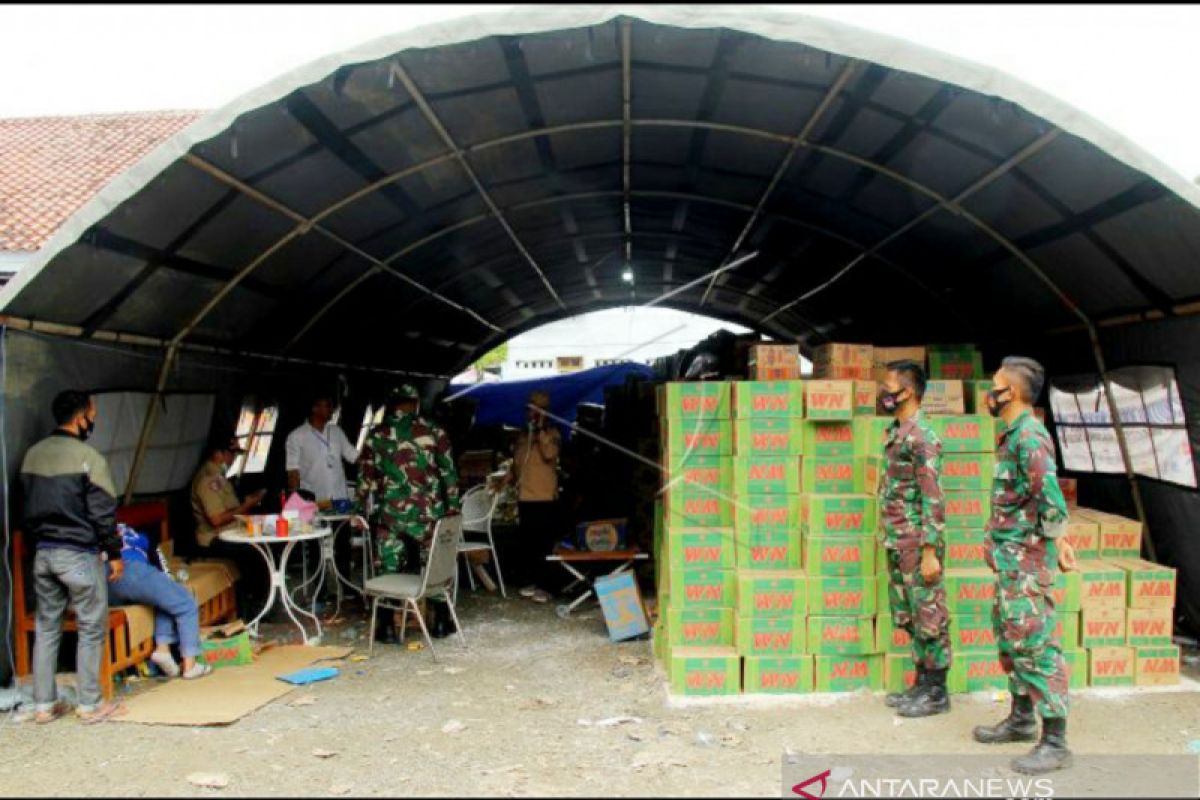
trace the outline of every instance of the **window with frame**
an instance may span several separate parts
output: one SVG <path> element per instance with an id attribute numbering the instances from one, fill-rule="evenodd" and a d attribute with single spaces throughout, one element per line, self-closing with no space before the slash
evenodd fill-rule
<path id="1" fill-rule="evenodd" d="M 1138 475 L 1190 488 L 1197 488 L 1195 463 L 1174 368 L 1159 366 L 1135 366 L 1109 371 L 1108 377 L 1134 471 Z M 1052 379 L 1049 396 L 1063 467 L 1069 471 L 1114 474 L 1125 472 L 1116 430 L 1099 375 L 1092 374 Z"/>
<path id="2" fill-rule="evenodd" d="M 235 434 L 235 438 L 239 445 L 246 452 L 237 456 L 234 462 L 227 471 L 227 477 L 233 478 L 245 474 L 254 474 L 264 472 L 266 465 L 278 418 L 278 404 L 260 405 L 254 396 L 244 399 Z"/>

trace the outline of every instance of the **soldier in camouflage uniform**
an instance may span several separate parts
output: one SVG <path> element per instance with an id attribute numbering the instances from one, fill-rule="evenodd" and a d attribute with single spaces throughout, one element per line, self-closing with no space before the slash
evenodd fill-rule
<path id="1" fill-rule="evenodd" d="M 1057 480 L 1054 444 L 1045 428 L 1030 412 L 1044 384 L 1044 369 L 1034 360 L 1012 356 L 1003 361 L 988 399 L 989 412 L 1003 419 L 1005 430 L 997 447 L 993 485 L 991 517 L 987 526 L 987 560 L 997 577 L 993 620 L 1000 661 L 1009 677 L 1012 706 L 1009 716 L 997 725 L 976 727 L 973 735 L 980 743 L 1002 743 L 1033 740 L 1037 731 L 1035 707 L 1043 722 L 1041 740 L 1031 753 L 1014 760 L 1013 769 L 1032 776 L 1068 766 L 1072 757 L 1066 743 L 1068 674 L 1059 643 L 1053 636 L 1055 621 L 1051 589 L 1057 566 L 1074 569 L 1075 557 L 1070 545 L 1062 538 L 1069 514 Z"/>
<path id="2" fill-rule="evenodd" d="M 419 414 L 419 396 L 415 387 L 406 384 L 388 394 L 388 417 L 368 437 L 360 455 L 357 500 L 360 509 L 365 509 L 368 496 L 374 495 L 373 527 L 376 546 L 375 561 L 377 574 L 420 573 L 422 552 L 428 548 L 437 520 L 461 510 L 457 475 L 449 438 L 443 430 Z M 433 635 L 447 635 L 450 622 L 443 603 L 431 603 Z M 392 626 L 382 619 L 376 637 L 385 642 L 393 639 Z"/>
<path id="3" fill-rule="evenodd" d="M 948 712 L 951 706 L 945 683 L 951 660 L 948 613 L 942 566 L 944 555 L 944 504 L 940 482 L 942 445 L 921 412 L 920 405 L 927 384 L 924 369 L 912 360 L 889 363 L 886 379 L 881 385 L 879 399 L 882 409 L 897 418 L 889 428 L 885 450 L 885 471 L 879 489 L 880 522 L 888 564 L 890 608 L 894 626 L 909 633 L 917 679 L 909 691 L 889 694 L 884 702 L 905 717 L 921 717 Z"/>

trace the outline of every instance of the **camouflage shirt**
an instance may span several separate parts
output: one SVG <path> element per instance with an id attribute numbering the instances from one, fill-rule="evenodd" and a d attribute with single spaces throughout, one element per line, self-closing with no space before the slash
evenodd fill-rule
<path id="1" fill-rule="evenodd" d="M 360 508 L 365 508 L 366 497 L 373 492 L 379 524 L 419 538 L 427 534 L 430 525 L 449 512 L 461 510 L 457 474 L 448 437 L 440 427 L 418 415 L 399 415 L 388 418 L 369 435 L 361 453 L 357 497 Z"/>
<path id="2" fill-rule="evenodd" d="M 1035 533 L 1046 539 L 1059 539 L 1066 529 L 1068 510 L 1057 479 L 1055 448 L 1047 429 L 1025 410 L 1002 435 L 997 448 L 992 493 L 991 516 L 986 529 L 993 541 L 1026 541 Z"/>
<path id="3" fill-rule="evenodd" d="M 906 420 L 896 420 L 888 429 L 885 451 L 885 471 L 880 482 L 879 497 L 880 522 L 886 548 L 904 547 L 936 546 L 942 543 L 944 532 L 944 499 L 940 484 L 942 445 L 920 411 Z"/>

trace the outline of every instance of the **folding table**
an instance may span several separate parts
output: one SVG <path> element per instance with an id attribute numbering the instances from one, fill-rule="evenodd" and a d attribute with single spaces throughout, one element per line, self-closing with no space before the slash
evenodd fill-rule
<path id="1" fill-rule="evenodd" d="M 609 577 L 629 570 L 636 562 L 650 559 L 648 554 L 636 549 L 601 552 L 572 550 L 560 546 L 555 549 L 553 554 L 546 556 L 546 560 L 558 563 L 576 579 L 563 590 L 568 592 L 581 584 L 585 584 L 588 588 L 580 594 L 570 603 L 556 606 L 556 612 L 560 618 L 566 618 L 587 599 L 594 595 L 594 581 L 600 577 Z M 575 567 L 576 565 L 597 564 L 603 565 L 616 564 L 615 568 L 603 575 L 589 576 Z"/>

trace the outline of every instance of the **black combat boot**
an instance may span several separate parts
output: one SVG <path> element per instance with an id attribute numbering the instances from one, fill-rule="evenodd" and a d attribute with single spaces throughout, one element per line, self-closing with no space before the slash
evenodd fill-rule
<path id="1" fill-rule="evenodd" d="M 946 687 L 947 669 L 942 669 L 928 671 L 925 684 L 922 690 L 917 692 L 913 697 L 899 706 L 897 712 L 899 716 L 909 718 L 918 718 L 950 712 L 950 699 Z"/>
<path id="2" fill-rule="evenodd" d="M 1022 774 L 1036 776 L 1071 766 L 1073 756 L 1066 746 L 1066 718 L 1056 718 L 1054 719 L 1043 719 L 1041 740 L 1029 754 L 1017 758 L 1012 761 L 1012 768 Z"/>
<path id="3" fill-rule="evenodd" d="M 1028 741 L 1034 741 L 1037 731 L 1037 720 L 1034 714 L 1032 698 L 1028 695 L 1013 695 L 1012 706 L 1008 717 L 995 726 L 978 726 L 974 728 L 973 734 L 975 741 L 986 744 L 995 744 Z"/>
<path id="4" fill-rule="evenodd" d="M 398 641 L 392 610 L 385 610 L 384 615 L 377 617 L 374 639 L 376 643 L 387 644 L 393 644 Z"/>
<path id="5" fill-rule="evenodd" d="M 916 669 L 916 678 L 913 685 L 903 692 L 890 693 L 885 696 L 885 706 L 891 708 L 896 708 L 913 698 L 924 684 L 926 672 L 923 666 L 917 664 Z"/>

